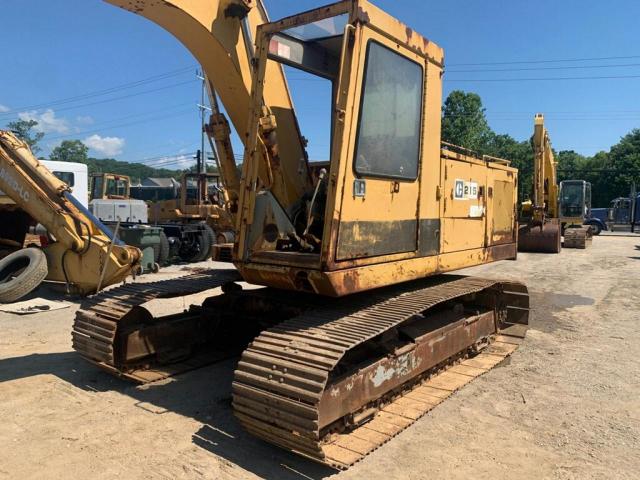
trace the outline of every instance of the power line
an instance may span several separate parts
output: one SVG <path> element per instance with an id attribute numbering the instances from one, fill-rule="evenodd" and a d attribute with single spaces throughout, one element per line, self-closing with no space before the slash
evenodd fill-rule
<path id="1" fill-rule="evenodd" d="M 570 80 L 591 80 L 614 79 L 623 79 L 640 78 L 640 75 L 622 75 L 618 76 L 594 76 L 572 77 L 548 77 L 526 78 L 514 78 L 508 79 L 504 78 L 500 79 L 496 78 L 492 79 L 445 79 L 444 82 L 508 82 L 531 81 L 547 81 Z"/>
<path id="2" fill-rule="evenodd" d="M 608 68 L 619 68 L 636 67 L 640 66 L 640 63 L 633 63 L 631 64 L 603 65 L 582 65 L 550 67 L 536 67 L 516 68 L 494 69 L 480 69 L 458 70 L 446 70 L 450 73 L 473 73 L 496 72 L 534 71 L 547 70 L 585 69 Z"/>
<path id="3" fill-rule="evenodd" d="M 172 84 L 165 86 L 143 91 L 103 100 L 67 107 L 61 108 L 54 110 L 57 112 L 72 110 L 101 104 L 109 103 L 120 100 L 162 91 L 178 87 L 180 86 L 194 83 L 197 80 L 188 80 L 188 81 Z M 2 121 L 10 120 L 11 116 L 9 116 Z M 0 117 L 8 115 L 6 114 L 2 114 Z"/>
<path id="4" fill-rule="evenodd" d="M 184 67 L 180 69 L 156 75 L 139 80 L 123 84 L 105 89 L 74 96 L 42 103 L 19 107 L 3 113 L 5 115 L 9 115 L 21 112 L 27 110 L 34 110 L 70 103 L 81 100 L 105 95 L 151 83 L 181 75 L 194 67 Z"/>
<path id="5" fill-rule="evenodd" d="M 101 132 L 105 130 L 111 130 L 129 126 L 136 125 L 142 123 L 148 122 L 147 118 L 139 121 L 125 123 L 109 127 L 89 130 L 83 131 L 75 132 L 71 134 L 60 135 L 51 137 L 45 137 L 49 140 L 54 140 L 95 133 Z M 161 117 L 156 117 L 157 120 L 163 119 L 174 118 L 186 115 L 192 113 L 191 109 L 182 113 L 169 115 Z"/>
<path id="6" fill-rule="evenodd" d="M 565 62 L 595 61 L 606 60 L 616 60 L 640 58 L 640 55 L 633 55 L 631 56 L 624 56 L 602 57 L 578 58 L 546 60 L 538 60 L 516 61 L 490 62 L 466 63 L 448 64 L 451 66 L 472 66 L 495 65 L 505 65 L 528 64 L 560 63 Z"/>
<path id="7" fill-rule="evenodd" d="M 142 117 L 153 116 L 158 113 L 163 112 L 174 110 L 179 108 L 183 109 L 192 104 L 182 102 L 182 103 L 164 107 L 156 110 L 143 112 L 141 113 L 127 115 L 123 117 L 115 118 L 92 124 L 91 129 L 99 129 L 98 127 L 102 128 L 103 126 L 108 125 L 115 122 L 116 123 L 133 118 Z M 71 136 L 76 134 L 80 134 L 83 132 L 77 132 L 68 135 Z M 47 137 L 48 139 L 52 137 Z"/>

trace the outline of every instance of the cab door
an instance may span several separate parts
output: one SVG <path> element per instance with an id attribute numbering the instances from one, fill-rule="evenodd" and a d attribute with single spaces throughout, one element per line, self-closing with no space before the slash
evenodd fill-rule
<path id="1" fill-rule="evenodd" d="M 425 59 L 366 27 L 359 29 L 359 51 L 354 53 L 355 89 L 345 126 L 343 142 L 347 144 L 344 173 L 344 178 L 335 251 L 335 261 L 370 259 L 370 264 L 380 260 L 381 256 L 408 257 L 415 256 L 418 242 L 421 143 L 425 80 Z"/>

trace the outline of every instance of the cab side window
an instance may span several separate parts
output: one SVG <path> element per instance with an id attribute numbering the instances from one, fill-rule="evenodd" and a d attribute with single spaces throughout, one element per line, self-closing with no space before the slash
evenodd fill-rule
<path id="1" fill-rule="evenodd" d="M 75 176 L 73 172 L 68 172 L 52 171 L 53 175 L 63 182 L 65 183 L 70 187 L 74 187 L 75 183 Z"/>
<path id="2" fill-rule="evenodd" d="M 376 42 L 370 40 L 368 44 L 355 155 L 355 172 L 361 176 L 385 177 L 409 180 L 416 180 L 418 173 L 421 142 L 422 119 L 423 80 L 424 76 L 422 66 Z"/>

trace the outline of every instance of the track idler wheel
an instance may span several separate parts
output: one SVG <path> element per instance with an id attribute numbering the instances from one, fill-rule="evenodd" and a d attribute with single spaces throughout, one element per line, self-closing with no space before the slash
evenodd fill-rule
<path id="1" fill-rule="evenodd" d="M 519 227 L 518 238 L 518 251 L 525 252 L 550 253 L 559 253 L 561 249 L 561 230 L 558 221 L 548 221 L 540 225 L 524 225 Z"/>

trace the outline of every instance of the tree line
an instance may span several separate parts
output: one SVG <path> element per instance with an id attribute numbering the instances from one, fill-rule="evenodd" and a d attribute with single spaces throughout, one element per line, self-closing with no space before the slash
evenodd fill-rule
<path id="1" fill-rule="evenodd" d="M 444 103 L 442 123 L 442 140 L 485 154 L 510 160 L 513 166 L 519 169 L 519 201 L 530 198 L 532 186 L 533 152 L 530 139 L 519 141 L 507 134 L 498 134 L 491 129 L 487 120 L 481 98 L 478 94 L 457 90 L 451 92 Z M 592 205 L 599 207 L 608 206 L 611 200 L 619 196 L 627 196 L 632 183 L 640 184 L 640 129 L 633 129 L 607 151 L 601 151 L 592 156 L 584 156 L 572 150 L 554 152 L 558 165 L 558 180 L 579 179 L 589 181 L 592 185 Z M 89 148 L 78 140 L 65 140 L 51 151 L 49 159 L 53 160 L 77 162 L 88 165 L 89 172 L 107 172 L 130 176 L 135 182 L 147 177 L 179 177 L 186 171 L 152 167 L 147 165 L 107 159 L 98 159 L 88 156 Z M 45 135 L 34 130 L 38 123 L 32 120 L 19 120 L 8 124 L 7 129 L 14 131 L 29 144 L 35 154 L 42 150 L 38 145 Z"/>
<path id="2" fill-rule="evenodd" d="M 490 129 L 480 95 L 473 93 L 457 90 L 450 93 L 444 104 L 442 126 L 442 139 L 447 142 L 462 146 L 480 153 L 511 160 L 513 166 L 519 169 L 519 201 L 530 198 L 532 187 L 533 161 L 533 151 L 530 138 L 520 142 L 507 134 L 499 134 Z M 612 199 L 621 196 L 628 196 L 632 182 L 640 185 L 640 129 L 633 129 L 608 151 L 601 151 L 592 156 L 584 156 L 572 150 L 553 151 L 558 164 L 558 181 L 573 179 L 589 181 L 592 185 L 592 203 L 594 207 L 606 207 Z M 553 132 L 549 133 L 553 140 Z"/>

